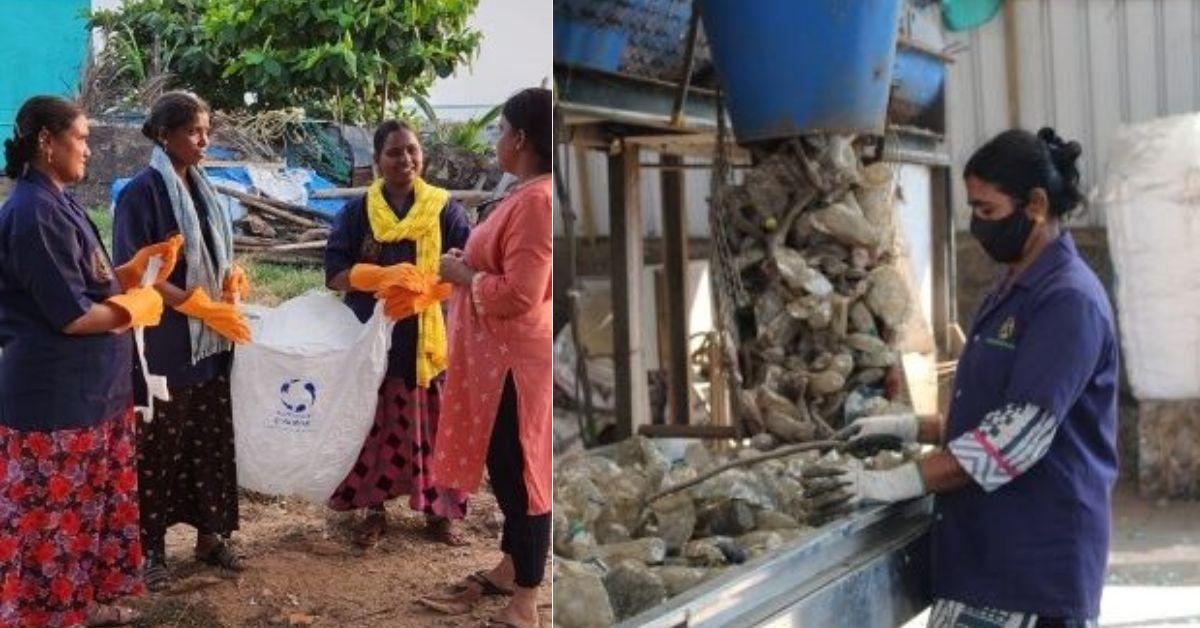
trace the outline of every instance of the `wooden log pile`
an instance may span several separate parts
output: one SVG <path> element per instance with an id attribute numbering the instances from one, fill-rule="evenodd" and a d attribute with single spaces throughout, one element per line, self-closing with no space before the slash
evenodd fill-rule
<path id="1" fill-rule="evenodd" d="M 320 265 L 331 229 L 328 219 L 320 212 L 312 208 L 282 201 L 263 195 L 247 193 L 222 185 L 216 185 L 217 191 L 239 201 L 247 210 L 246 216 L 236 224 L 234 243 L 235 252 L 250 255 L 256 259 L 278 263 L 301 265 Z M 470 209 L 488 199 L 493 192 L 481 190 L 451 190 L 451 197 L 459 200 Z M 314 192 L 313 198 L 343 198 L 348 200 L 366 194 L 366 188 L 336 188 Z"/>
<path id="2" fill-rule="evenodd" d="M 281 263 L 304 265 L 318 265 L 322 263 L 323 253 L 330 231 L 330 226 L 319 212 L 310 208 L 280 201 L 263 195 L 248 194 L 223 185 L 216 185 L 217 191 L 238 200 L 247 210 L 246 215 L 236 226 L 239 233 L 234 238 L 234 248 L 237 253 L 250 254 L 256 259 Z"/>

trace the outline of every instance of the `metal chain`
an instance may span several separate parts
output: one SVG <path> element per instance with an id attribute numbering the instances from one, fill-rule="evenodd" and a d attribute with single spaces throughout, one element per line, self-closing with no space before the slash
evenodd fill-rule
<path id="1" fill-rule="evenodd" d="M 722 371 L 729 395 L 732 423 L 741 433 L 744 429 L 742 422 L 745 411 L 738 393 L 744 380 L 737 349 L 742 344 L 734 311 L 751 303 L 742 281 L 732 249 L 733 226 L 729 213 L 736 210 L 728 205 L 728 188 L 732 185 L 727 142 L 728 137 L 721 96 L 718 91 L 716 152 L 711 183 L 711 205 L 709 213 L 709 224 L 713 245 L 710 263 L 711 271 L 710 276 L 716 308 L 719 355 L 723 366 Z"/>
<path id="2" fill-rule="evenodd" d="M 726 143 L 727 131 L 722 107 L 718 106 L 716 148 L 711 183 L 711 205 L 709 215 L 709 222 L 712 241 L 714 246 L 711 263 L 715 294 L 719 295 L 718 304 L 718 314 L 722 327 L 733 335 L 736 343 L 736 326 L 733 313 L 733 308 L 748 305 L 750 301 L 736 265 L 731 242 L 732 226 L 728 213 L 733 210 L 726 205 L 727 189 L 731 183 L 728 151 Z"/>

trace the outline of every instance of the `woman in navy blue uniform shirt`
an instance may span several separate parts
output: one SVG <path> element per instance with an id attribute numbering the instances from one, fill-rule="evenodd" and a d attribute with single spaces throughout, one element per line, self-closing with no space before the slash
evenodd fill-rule
<path id="1" fill-rule="evenodd" d="M 243 565 L 226 540 L 238 527 L 239 513 L 229 375 L 232 361 L 232 343 L 249 340 L 248 327 L 234 302 L 234 293 L 244 289 L 244 275 L 232 262 L 232 223 L 208 178 L 198 166 L 204 156 L 210 128 L 208 104 L 193 94 L 179 91 L 165 93 L 154 102 L 142 133 L 155 144 L 149 164 L 126 185 L 114 205 L 113 242 L 117 262 L 131 258 L 141 247 L 178 233 L 183 237 L 183 253 L 173 273 L 158 288 L 169 308 L 164 314 L 162 324 L 146 333 L 146 360 L 150 373 L 167 377 L 171 400 L 154 404 L 154 419 L 138 424 L 138 463 L 142 540 L 146 556 L 145 579 L 150 590 L 164 589 L 171 583 L 165 560 L 165 532 L 171 526 L 180 522 L 196 528 L 195 557 L 204 563 L 238 571 Z"/>
<path id="2" fill-rule="evenodd" d="M 932 535 L 934 604 L 930 626 L 1095 626 L 1108 551 L 1111 491 L 1117 476 L 1116 427 L 1119 366 L 1113 314 L 1101 283 L 1080 256 L 1062 221 L 1082 200 L 1076 163 L 1081 148 L 1074 142 L 1065 142 L 1048 128 L 1035 135 L 1017 129 L 1002 133 L 977 150 L 964 167 L 965 184 L 972 211 L 971 232 L 990 256 L 1008 269 L 979 309 L 959 362 L 947 421 L 909 416 L 868 417 L 855 422 L 860 435 L 890 434 L 943 446 L 930 457 L 889 471 L 849 473 L 853 499 L 886 502 L 937 493 Z"/>
<path id="3" fill-rule="evenodd" d="M 327 503 L 338 512 L 364 508 L 367 512 L 354 536 L 356 544 L 372 548 L 387 533 L 386 501 L 408 494 L 411 509 L 425 513 L 428 532 L 438 540 L 452 546 L 466 544 L 454 526 L 467 515 L 468 495 L 464 491 L 438 486 L 430 471 L 441 412 L 440 398 L 445 377 L 438 366 L 423 374 L 420 365 L 431 349 L 426 342 L 445 344 L 445 335 L 433 333 L 419 315 L 398 319 L 393 331 L 386 375 L 379 391 L 375 421 L 356 463 Z M 364 196 L 348 202 L 336 218 L 325 252 L 326 286 L 345 293 L 345 302 L 362 322 L 371 317 L 379 291 L 388 283 L 388 274 L 404 263 L 422 266 L 424 260 L 430 263 L 425 272 L 437 273 L 441 253 L 464 246 L 471 228 L 461 203 L 422 179 L 424 154 L 418 135 L 402 121 L 388 120 L 379 125 L 373 137 L 374 159 L 379 177 Z M 408 232 L 397 236 L 399 228 Z"/>
<path id="4" fill-rule="evenodd" d="M 6 174 L 17 181 L 12 194 L 0 210 L 0 606 L 0 626 L 122 625 L 137 619 L 133 610 L 112 604 L 119 598 L 142 591 L 130 362 L 133 349 L 131 327 L 157 325 L 163 302 L 153 287 L 137 287 L 151 257 L 160 256 L 165 264 L 155 280 L 162 280 L 174 264 L 175 249 L 169 244 L 154 244 L 138 252 L 128 264 L 114 269 L 91 220 L 64 187 L 83 178 L 88 154 L 88 121 L 78 107 L 57 97 L 40 96 L 26 101 L 17 114 L 13 138 L 5 142 Z"/>

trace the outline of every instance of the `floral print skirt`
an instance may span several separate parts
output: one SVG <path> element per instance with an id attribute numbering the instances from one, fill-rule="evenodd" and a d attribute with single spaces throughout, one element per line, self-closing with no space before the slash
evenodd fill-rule
<path id="1" fill-rule="evenodd" d="M 91 427 L 44 432 L 22 432 L 0 426 L 0 626 L 61 626 L 83 623 L 92 603 L 110 603 L 122 597 L 145 592 L 141 576 L 142 550 L 140 541 L 135 454 L 134 414 L 132 409 Z"/>

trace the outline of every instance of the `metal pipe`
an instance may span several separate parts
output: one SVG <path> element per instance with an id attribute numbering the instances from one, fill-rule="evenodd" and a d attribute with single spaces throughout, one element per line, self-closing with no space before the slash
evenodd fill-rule
<path id="1" fill-rule="evenodd" d="M 934 166 L 950 166 L 950 160 L 949 155 L 941 151 L 905 146 L 897 137 L 890 135 L 885 138 L 880 155 L 880 161 L 899 163 L 907 163 Z"/>
<path id="2" fill-rule="evenodd" d="M 699 10 L 693 2 L 686 47 L 684 71 L 672 110 L 671 123 L 674 127 L 683 127 L 683 112 L 691 82 L 691 76 L 693 71 L 695 52 L 699 29 Z"/>
<path id="3" fill-rule="evenodd" d="M 1018 51 L 1019 39 L 1017 29 L 1017 19 L 1013 2 L 1006 2 L 1003 8 L 1003 17 L 1005 53 L 1005 81 L 1008 110 L 1008 123 L 1011 128 L 1019 128 L 1021 119 L 1020 104 L 1019 56 Z"/>
<path id="4" fill-rule="evenodd" d="M 606 121 L 654 127 L 671 127 L 671 121 L 669 116 L 649 114 L 608 107 L 565 102 L 559 102 L 559 109 L 564 113 L 593 118 Z M 691 130 L 698 131 L 714 131 L 716 127 L 715 122 L 695 117 L 684 117 L 684 126 Z"/>
<path id="5" fill-rule="evenodd" d="M 659 162 L 645 162 L 638 164 L 643 168 L 670 170 L 708 169 L 714 168 L 714 164 L 710 162 L 698 163 L 669 164 Z M 752 168 L 753 164 L 730 164 L 729 167 L 737 169 L 745 169 Z"/>

